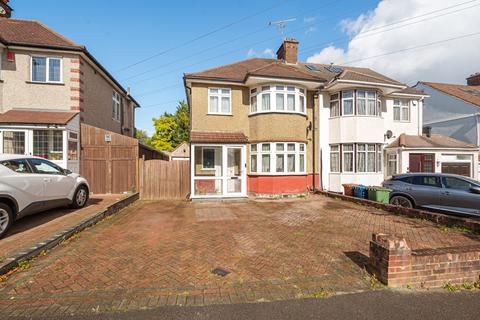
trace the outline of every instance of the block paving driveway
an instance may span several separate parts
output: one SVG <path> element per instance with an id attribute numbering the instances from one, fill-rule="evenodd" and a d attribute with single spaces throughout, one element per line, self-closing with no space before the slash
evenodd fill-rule
<path id="1" fill-rule="evenodd" d="M 22 270 L 11 275 L 0 284 L 0 315 L 7 317 L 82 314 L 134 310 L 170 305 L 199 305 L 267 301 L 307 297 L 321 297 L 329 293 L 372 290 L 370 279 L 363 269 L 368 255 L 369 241 L 373 232 L 383 232 L 405 237 L 412 249 L 446 247 L 479 244 L 479 236 L 450 229 L 440 228 L 430 222 L 396 216 L 373 208 L 320 196 L 311 196 L 307 199 L 228 202 L 138 202 L 118 214 L 103 221 L 33 261 Z M 230 274 L 225 277 L 214 276 L 210 271 L 218 267 L 228 270 Z"/>

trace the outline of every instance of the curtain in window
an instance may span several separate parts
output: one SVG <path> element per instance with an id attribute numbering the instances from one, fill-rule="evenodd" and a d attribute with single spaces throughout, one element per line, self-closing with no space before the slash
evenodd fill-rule
<path id="1" fill-rule="evenodd" d="M 304 96 L 299 96 L 300 100 L 300 112 L 305 112 L 305 100 Z"/>
<path id="2" fill-rule="evenodd" d="M 301 172 L 305 172 L 305 155 L 301 154 L 299 156 L 299 171 Z"/>
<path id="3" fill-rule="evenodd" d="M 49 81 L 56 82 L 60 82 L 61 78 L 60 75 L 61 70 L 60 67 L 60 59 L 52 59 L 52 58 L 48 60 L 49 62 Z"/>
<path id="4" fill-rule="evenodd" d="M 393 111 L 394 109 L 394 121 L 400 121 L 400 107 L 394 106 Z"/>
<path id="5" fill-rule="evenodd" d="M 371 99 L 367 100 L 367 114 L 370 115 L 376 115 L 376 101 L 374 100 L 369 100 Z"/>
<path id="6" fill-rule="evenodd" d="M 277 154 L 276 157 L 276 172 L 284 172 L 284 155 L 282 154 Z"/>
<path id="7" fill-rule="evenodd" d="M 266 154 L 262 155 L 262 172 L 270 172 L 270 156 L 269 154 L 265 155 Z"/>
<path id="8" fill-rule="evenodd" d="M 46 82 L 46 58 L 44 57 L 33 57 L 32 60 L 32 81 Z"/>
<path id="9" fill-rule="evenodd" d="M 268 93 L 266 94 L 262 94 L 262 110 L 270 110 L 270 94 Z"/>
<path id="10" fill-rule="evenodd" d="M 284 110 L 284 94 L 276 94 L 276 110 Z"/>
<path id="11" fill-rule="evenodd" d="M 295 154 L 288 154 L 287 157 L 287 166 L 288 172 L 295 172 Z"/>
<path id="12" fill-rule="evenodd" d="M 354 166 L 354 162 L 353 145 L 345 145 L 343 146 L 344 152 L 344 156 L 343 154 L 344 160 L 343 158 L 344 167 L 344 171 L 347 172 L 353 172 Z"/>
<path id="13" fill-rule="evenodd" d="M 357 113 L 360 115 L 366 115 L 366 101 L 363 99 L 357 99 Z"/>
<path id="14" fill-rule="evenodd" d="M 230 98 L 228 97 L 222 97 L 221 100 L 222 104 L 221 105 L 221 109 L 222 113 L 230 113 Z"/>
<path id="15" fill-rule="evenodd" d="M 333 172 L 338 172 L 340 171 L 339 166 L 339 156 L 338 152 L 332 152 L 330 155 L 330 171 Z"/>
<path id="16" fill-rule="evenodd" d="M 251 96 L 251 112 L 256 112 L 257 110 L 257 96 L 253 96 L 252 98 Z"/>
<path id="17" fill-rule="evenodd" d="M 366 155 L 365 150 L 366 152 L 365 145 L 361 144 L 357 146 L 357 171 L 360 172 L 365 172 L 366 170 Z"/>
<path id="18" fill-rule="evenodd" d="M 210 112 L 217 113 L 219 112 L 218 99 L 218 97 L 216 96 L 211 96 L 210 99 Z"/>
<path id="19" fill-rule="evenodd" d="M 401 118 L 403 121 L 409 121 L 409 108 L 407 107 L 403 107 L 402 109 L 402 113 Z"/>
<path id="20" fill-rule="evenodd" d="M 287 97 L 287 110 L 292 111 L 296 110 L 295 109 L 295 95 L 293 94 L 288 94 Z"/>
<path id="21" fill-rule="evenodd" d="M 375 153 L 376 155 L 375 145 L 368 145 L 367 150 L 368 150 L 367 157 L 367 172 L 375 172 Z"/>
<path id="22" fill-rule="evenodd" d="M 257 155 L 251 155 L 250 171 L 253 172 L 257 172 Z"/>

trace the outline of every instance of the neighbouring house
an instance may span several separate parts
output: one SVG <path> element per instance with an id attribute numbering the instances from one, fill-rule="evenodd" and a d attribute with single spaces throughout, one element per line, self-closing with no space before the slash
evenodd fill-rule
<path id="1" fill-rule="evenodd" d="M 180 160 L 190 160 L 190 146 L 188 142 L 183 142 L 175 148 L 171 153 L 170 151 L 170 159 L 171 161 Z"/>
<path id="2" fill-rule="evenodd" d="M 81 146 L 80 132 L 81 124 L 86 124 L 130 137 L 134 137 L 135 110 L 139 105 L 129 94 L 85 47 L 66 38 L 39 22 L 13 19 L 2 17 L 0 23 L 0 151 L 4 153 L 25 154 L 43 157 L 75 172 L 79 172 L 79 162 Z M 5 5 L 9 1 L 1 0 L 0 5 Z"/>
<path id="3" fill-rule="evenodd" d="M 184 80 L 187 98 L 190 108 L 191 198 L 226 197 L 243 197 L 249 195 L 270 195 L 301 194 L 313 189 L 325 189 L 338 192 L 342 191 L 342 183 L 358 183 L 368 185 L 379 185 L 388 175 L 411 170 L 408 158 L 385 158 L 386 148 L 397 139 L 422 139 L 422 104 L 426 95 L 423 91 L 410 87 L 367 68 L 298 62 L 298 41 L 286 38 L 277 52 L 277 59 L 254 58 L 199 72 L 184 74 Z M 435 150 L 450 155 L 451 145 L 440 140 L 435 144 Z M 469 156 L 478 158 L 478 148 L 467 148 Z M 410 148 L 410 144 L 400 143 L 396 149 L 391 145 L 391 153 L 400 148 Z M 419 153 L 428 148 L 421 144 L 418 148 Z M 425 166 L 424 170 L 435 171 L 434 167 Z M 391 167 L 391 171 L 386 171 L 387 164 Z"/>

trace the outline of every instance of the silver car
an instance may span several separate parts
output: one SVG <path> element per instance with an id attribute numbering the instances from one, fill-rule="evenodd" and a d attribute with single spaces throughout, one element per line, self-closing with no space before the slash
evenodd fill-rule
<path id="1" fill-rule="evenodd" d="M 392 189 L 393 191 L 390 196 L 390 203 L 399 206 L 411 208 L 417 207 L 461 214 L 476 215 L 480 215 L 480 182 L 463 176 L 448 174 L 422 173 L 411 173 L 394 176 L 389 180 L 384 181 L 382 185 L 386 188 Z"/>

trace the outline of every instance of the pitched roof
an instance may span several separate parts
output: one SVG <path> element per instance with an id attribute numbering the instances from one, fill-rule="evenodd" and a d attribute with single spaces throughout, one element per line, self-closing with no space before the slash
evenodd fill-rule
<path id="1" fill-rule="evenodd" d="M 450 95 L 462 100 L 473 105 L 480 106 L 480 86 L 459 85 L 453 84 L 438 83 L 428 82 L 423 82 L 419 82 L 419 83 Z"/>
<path id="2" fill-rule="evenodd" d="M 446 136 L 438 134 L 433 134 L 429 137 L 425 136 L 411 135 L 401 134 L 396 140 L 387 146 L 387 148 L 396 148 L 400 147 L 413 148 L 466 148 L 479 149 L 476 145 L 469 144 L 459 140 Z"/>
<path id="3" fill-rule="evenodd" d="M 191 131 L 190 140 L 193 143 L 247 143 L 248 141 L 247 137 L 242 133 L 237 132 L 215 131 Z"/>
<path id="4" fill-rule="evenodd" d="M 412 87 L 407 87 L 407 88 L 394 92 L 395 93 L 405 94 L 420 95 L 426 95 L 426 93 L 422 90 L 417 89 Z"/>
<path id="5" fill-rule="evenodd" d="M 198 72 L 185 74 L 185 78 L 198 79 L 213 79 L 237 82 L 243 82 L 249 75 L 275 77 L 282 78 L 308 80 L 312 81 L 325 82 L 331 81 L 338 78 L 338 79 L 384 83 L 395 85 L 405 85 L 395 80 L 394 80 L 367 68 L 362 68 L 346 66 L 335 66 L 324 64 L 320 64 L 300 62 L 297 64 L 287 64 L 275 59 L 253 58 Z"/>
<path id="6" fill-rule="evenodd" d="M 0 115 L 0 123 L 5 124 L 38 124 L 65 125 L 79 113 L 74 112 L 48 111 L 43 111 L 21 110 L 12 109 Z"/>
<path id="7" fill-rule="evenodd" d="M 188 158 L 190 155 L 190 148 L 189 143 L 184 141 L 174 149 L 174 150 L 170 152 L 170 156 L 175 157 L 183 157 Z"/>
<path id="8" fill-rule="evenodd" d="M 34 21 L 13 19 L 0 18 L 0 40 L 9 45 L 21 45 L 44 46 L 72 49 L 83 49 L 84 47 L 77 44 L 54 31 L 38 21 Z"/>

